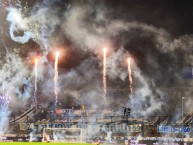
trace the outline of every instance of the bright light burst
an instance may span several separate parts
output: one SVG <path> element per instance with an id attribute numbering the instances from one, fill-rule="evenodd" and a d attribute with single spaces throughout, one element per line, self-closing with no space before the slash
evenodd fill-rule
<path id="1" fill-rule="evenodd" d="M 132 77 L 131 64 L 131 59 L 129 58 L 127 59 L 128 67 L 128 71 L 129 85 L 129 90 L 132 95 L 133 93 L 133 85 L 132 87 L 133 83 Z"/>
<path id="2" fill-rule="evenodd" d="M 34 98 L 35 104 L 37 107 L 37 86 L 38 72 L 38 58 L 36 58 L 35 61 L 35 74 L 34 87 Z"/>
<path id="3" fill-rule="evenodd" d="M 107 89 L 107 85 L 106 72 L 106 55 L 107 49 L 105 48 L 103 48 L 103 88 L 104 96 L 105 104 L 107 102 L 106 99 Z"/>
<path id="4" fill-rule="evenodd" d="M 55 102 L 57 105 L 58 101 L 58 63 L 59 53 L 57 50 L 55 58 L 54 71 L 55 69 L 54 79 L 54 88 L 55 98 Z"/>

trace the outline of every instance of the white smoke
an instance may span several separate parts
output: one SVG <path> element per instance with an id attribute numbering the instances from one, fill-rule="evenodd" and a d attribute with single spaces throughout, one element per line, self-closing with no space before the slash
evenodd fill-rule
<path id="1" fill-rule="evenodd" d="M 134 75 L 135 79 L 137 79 L 139 80 L 141 85 L 140 86 L 139 88 L 136 88 L 134 95 L 130 95 L 130 99 L 129 106 L 130 107 L 132 112 L 132 116 L 137 117 L 147 116 L 154 115 L 155 111 L 161 111 L 163 103 L 164 103 L 162 99 L 163 99 L 163 94 L 159 94 L 161 98 L 158 101 L 156 98 L 155 93 L 154 95 L 150 87 L 150 84 L 148 84 L 148 80 L 142 76 L 142 75 L 139 69 L 136 69 Z"/>
<path id="2" fill-rule="evenodd" d="M 76 6 L 71 8 L 67 14 L 67 17 L 63 23 L 63 31 L 68 37 L 71 41 L 82 49 L 87 51 L 100 52 L 95 49 L 100 49 L 104 47 L 109 41 L 109 37 L 118 36 L 122 32 L 126 32 L 130 35 L 122 40 L 123 44 L 127 42 L 128 43 L 133 38 L 141 36 L 151 38 L 154 42 L 156 49 L 161 53 L 169 54 L 177 60 L 179 58 L 175 58 L 175 51 L 180 49 L 189 54 L 185 54 L 185 60 L 192 62 L 192 57 L 189 52 L 193 46 L 192 41 L 192 36 L 190 35 L 183 36 L 174 39 L 165 29 L 142 23 L 135 21 L 126 22 L 119 20 L 109 20 L 102 10 L 96 13 L 95 20 L 93 17 L 91 21 L 84 21 L 88 18 L 89 9 L 85 6 L 80 7 Z M 138 104 L 146 102 L 145 111 L 143 106 L 139 105 L 137 108 L 141 115 L 145 115 L 150 114 L 155 111 L 162 111 L 161 107 L 164 103 L 161 101 L 156 99 L 150 88 L 149 79 L 144 77 L 143 74 L 136 71 L 133 75 L 134 77 L 134 82 L 138 80 L 143 84 L 135 90 L 136 96 L 131 99 L 129 104 Z M 110 79 L 121 78 L 122 80 L 126 80 L 127 73 L 126 69 L 121 63 L 122 59 L 125 58 L 124 55 L 126 53 L 124 49 L 120 49 L 120 50 L 112 52 L 113 53 L 108 55 L 107 62 L 108 76 Z M 150 58 L 152 57 L 150 55 L 147 60 L 154 66 L 159 66 L 159 62 Z M 101 21 L 104 23 L 104 27 L 96 26 L 94 21 Z M 174 74 L 180 81 L 179 75 Z M 161 99 L 163 99 L 163 96 L 161 92 Z M 149 97 L 148 104 L 146 98 Z M 138 29 L 137 33 L 134 31 Z M 113 47 L 108 49 L 114 49 Z M 96 53 L 99 55 L 101 53 Z"/>
<path id="3" fill-rule="evenodd" d="M 29 85 L 29 80 L 30 72 L 26 65 L 23 61 L 18 55 L 14 53 L 10 53 L 6 58 L 6 61 L 2 67 L 0 72 L 1 78 L 0 77 L 0 82 L 3 82 L 4 85 L 3 85 L 5 89 L 9 91 L 9 93 L 13 100 L 17 99 L 17 98 L 21 99 L 23 98 L 24 100 L 29 98 L 30 96 L 30 86 L 29 86 L 25 88 L 27 90 L 23 90 L 23 93 L 21 92 L 20 87 L 24 84 Z"/>
<path id="4" fill-rule="evenodd" d="M 57 26 L 61 26 L 64 34 L 71 42 L 83 51 L 87 51 L 95 54 L 100 55 L 98 49 L 102 48 L 110 43 L 110 38 L 119 35 L 122 31 L 132 34 L 126 39 L 122 40 L 122 43 L 128 42 L 133 38 L 139 36 L 137 35 L 154 38 L 156 49 L 163 53 L 170 53 L 178 49 L 187 49 L 184 51 L 190 51 L 193 45 L 192 36 L 187 35 L 179 38 L 173 39 L 169 32 L 161 28 L 134 21 L 130 22 L 124 22 L 120 20 L 109 20 L 102 10 L 96 14 L 94 21 L 87 21 L 89 9 L 83 6 L 77 6 L 73 7 L 66 13 L 60 17 L 57 15 L 57 11 L 53 8 L 46 5 L 38 4 L 29 12 L 25 12 L 22 6 L 16 7 L 11 7 L 7 8 L 8 12 L 7 19 L 10 25 L 9 32 L 11 39 L 22 44 L 28 42 L 31 38 L 40 45 L 43 52 L 44 50 L 42 62 L 47 62 L 46 55 L 52 49 L 50 40 Z M 93 102 L 92 96 L 100 96 L 101 94 L 100 87 L 102 83 L 100 81 L 100 67 L 94 67 L 92 64 L 96 65 L 96 63 L 90 62 L 94 58 L 90 58 L 83 62 L 75 69 L 70 70 L 70 71 L 59 76 L 60 89 L 81 89 L 80 94 L 85 97 L 85 101 Z M 19 102 L 17 98 L 27 100 L 30 96 L 30 79 L 26 83 L 26 78 L 32 76 L 27 66 L 19 56 L 11 53 L 10 58 L 6 58 L 7 62 L 2 67 L 0 73 L 1 77 L 0 82 L 5 82 L 6 89 L 8 89 L 13 101 Z M 130 97 L 131 110 L 133 108 L 135 114 L 144 116 L 161 109 L 162 102 L 155 99 L 155 97 L 150 88 L 149 81 L 138 69 L 133 75 L 140 82 L 141 86 L 137 87 L 135 91 L 135 96 Z M 126 51 L 122 48 L 117 51 L 113 48 L 109 48 L 113 50 L 107 59 L 107 70 L 108 78 L 112 80 L 119 78 L 124 81 L 127 81 L 127 68 L 123 64 L 123 59 L 127 56 Z M 42 90 L 43 94 L 49 96 L 53 94 L 53 67 L 49 64 L 45 67 L 41 66 L 39 74 L 38 74 L 43 81 L 43 88 Z M 23 95 L 19 88 L 23 82 L 29 85 L 29 86 Z M 100 21 L 104 22 L 104 27 L 95 25 L 95 21 Z M 17 36 L 16 32 L 23 32 L 23 36 Z M 192 55 L 187 55 L 187 60 L 192 60 Z M 158 66 L 159 62 L 150 61 L 154 64 Z M 96 104 L 92 104 L 95 109 L 98 104 L 95 101 Z M 46 71 L 48 71 L 47 77 L 43 76 Z M 141 30 L 137 33 L 133 32 L 133 30 Z M 145 102 L 146 107 L 141 106 Z M 102 63 L 100 59 L 97 61 Z"/>
<path id="5" fill-rule="evenodd" d="M 30 139 L 29 137 L 29 142 L 37 141 L 38 140 L 35 132 L 37 130 L 33 130 L 29 135 Z"/>
<path id="6" fill-rule="evenodd" d="M 107 133 L 106 142 L 107 140 L 110 144 L 111 143 L 112 137 L 112 133 L 113 132 L 109 131 Z"/>
<path id="7" fill-rule="evenodd" d="M 6 94 L 4 90 L 3 89 L 3 93 L 0 97 L 0 132 L 1 134 L 5 132 L 8 128 L 9 122 L 8 124 L 9 120 L 9 117 L 10 113 L 9 109 L 10 97 L 9 97 L 7 92 Z"/>
<path id="8" fill-rule="evenodd" d="M 87 13 L 86 9 L 84 9 L 80 7 L 74 7 L 67 13 L 67 17 L 66 19 L 63 23 L 62 27 L 65 34 L 66 35 L 79 47 L 83 48 L 81 49 L 88 51 L 86 50 L 90 49 L 95 52 L 94 48 L 101 47 L 103 47 L 99 44 L 107 42 L 105 38 L 104 40 L 104 36 L 100 35 L 97 34 L 95 30 L 93 30 L 93 27 L 87 26 L 86 22 L 84 22 L 84 20 L 86 17 L 86 13 Z"/>
<path id="9" fill-rule="evenodd" d="M 9 13 L 8 12 L 7 19 L 7 20 L 10 24 L 9 32 L 11 39 L 17 42 L 21 43 L 25 43 L 29 41 L 29 39 L 34 38 L 34 37 L 33 33 L 29 31 L 28 22 L 29 20 L 28 19 L 23 17 L 22 10 L 20 7 L 19 9 L 10 7 L 10 8 L 7 9 Z M 22 31 L 24 32 L 23 36 L 15 36 L 15 34 L 14 33 L 18 31 Z"/>
<path id="10" fill-rule="evenodd" d="M 123 47 L 121 48 L 117 51 L 112 53 L 107 59 L 107 74 L 110 78 L 110 79 L 114 80 L 113 79 L 119 78 L 124 81 L 127 77 L 128 75 L 127 68 L 126 70 L 127 66 L 124 67 L 123 63 L 121 62 L 125 61 L 122 59 L 125 58 L 126 60 L 126 56 L 129 54 L 126 54 Z"/>
<path id="11" fill-rule="evenodd" d="M 9 95 L 11 101 L 7 104 L 2 102 L 0 112 L 1 115 L 0 120 L 0 130 L 2 133 L 6 131 L 9 123 L 9 118 L 10 110 L 16 109 L 19 107 L 17 106 L 23 107 L 26 105 L 26 101 L 30 98 L 31 90 L 30 81 L 29 83 L 30 76 L 30 72 L 26 65 L 23 61 L 17 54 L 18 53 L 13 52 L 6 55 L 6 60 L 1 68 L 0 73 L 1 76 L 0 81 L 2 83 L 0 89 L 1 94 L 5 95 L 4 89 L 5 90 L 7 90 L 7 94 Z"/>
<path id="12" fill-rule="evenodd" d="M 60 23 L 60 20 L 55 13 L 55 11 L 50 9 L 46 7 L 39 7 L 36 11 L 34 10 L 31 11 L 31 13 L 24 11 L 24 9 L 20 4 L 20 8 L 12 7 L 7 8 L 8 13 L 7 17 L 7 21 L 8 21 L 10 26 L 9 28 L 9 32 L 11 39 L 17 42 L 21 43 L 25 43 L 32 39 L 40 45 L 42 50 L 50 50 L 49 38 L 54 31 L 56 26 Z M 23 32 L 23 35 L 21 36 L 16 36 L 15 33 L 17 32 L 19 31 Z"/>
<path id="13" fill-rule="evenodd" d="M 139 29 L 149 33 L 144 33 L 141 35 L 153 35 L 156 39 L 158 45 L 157 47 L 161 46 L 165 43 L 170 41 L 170 37 L 169 33 L 162 29 L 135 22 L 124 23 L 119 21 L 106 22 L 108 26 L 107 29 L 101 29 L 101 27 L 96 27 L 93 23 L 88 28 L 84 21 L 87 11 L 88 10 L 81 7 L 73 7 L 67 14 L 67 16 L 62 26 L 64 32 L 66 36 L 72 40 L 74 44 L 76 44 L 84 50 L 88 50 L 94 52 L 96 47 L 101 47 L 101 43 L 105 44 L 108 39 L 108 36 L 113 36 L 118 34 L 122 31 L 129 31 L 133 29 Z M 30 38 L 34 38 L 34 40 L 40 44 L 43 43 L 44 47 L 47 48 L 49 47 L 49 38 L 52 34 L 54 32 L 55 28 L 61 21 L 54 13 L 49 7 L 38 7 L 38 11 L 32 13 L 30 16 L 24 17 L 20 9 L 12 8 L 8 9 L 9 13 L 7 19 L 10 23 L 10 34 L 13 40 L 23 43 L 27 42 Z M 125 80 L 127 76 L 127 72 L 121 64 L 122 58 L 125 52 L 123 48 L 115 51 L 109 56 L 107 63 L 108 77 L 111 79 L 120 78 L 123 80 Z M 92 72 L 87 72 L 83 79 L 79 82 L 80 75 L 73 75 L 77 73 L 72 71 L 64 75 L 64 80 L 66 88 L 69 86 L 81 85 L 86 79 L 86 83 L 91 76 Z M 137 93 L 141 95 L 147 96 L 152 95 L 150 91 L 147 82 L 143 89 L 139 89 Z M 53 88 L 51 79 L 49 79 L 44 87 L 48 89 L 44 92 L 50 92 L 51 88 Z M 14 36 L 14 31 L 21 30 L 25 32 L 23 36 L 18 38 Z M 147 110 L 149 112 L 158 109 L 153 107 L 153 103 L 157 104 L 153 98 L 150 100 L 151 104 L 151 109 Z M 101 13 L 99 13 L 100 16 L 96 19 L 105 20 L 105 16 Z M 73 83 L 72 79 L 76 79 L 76 84 L 71 84 Z M 25 34 L 34 34 L 29 36 L 27 38 Z M 15 15 L 17 19 L 12 20 Z M 85 70 L 85 66 L 81 66 L 84 70 Z M 47 31 L 49 27 L 51 30 Z M 146 92 L 146 95 L 143 93 Z M 60 82 L 63 83 L 63 81 Z"/>

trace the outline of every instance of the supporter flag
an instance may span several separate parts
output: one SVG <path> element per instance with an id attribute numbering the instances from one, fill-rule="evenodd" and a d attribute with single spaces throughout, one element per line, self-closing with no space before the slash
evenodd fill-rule
<path id="1" fill-rule="evenodd" d="M 189 79 L 193 78 L 193 68 L 191 67 L 187 67 L 183 68 L 183 74 L 182 72 L 183 78 L 188 79 Z"/>

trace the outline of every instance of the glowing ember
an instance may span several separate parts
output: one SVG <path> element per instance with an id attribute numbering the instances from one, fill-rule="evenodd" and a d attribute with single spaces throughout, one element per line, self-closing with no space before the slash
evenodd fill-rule
<path id="1" fill-rule="evenodd" d="M 55 99 L 55 103 L 58 104 L 58 64 L 59 52 L 56 52 L 55 62 L 54 67 L 55 72 L 54 79 L 54 87 Z"/>
<path id="2" fill-rule="evenodd" d="M 127 61 L 128 63 L 128 70 L 129 84 L 129 90 L 132 95 L 133 93 L 133 85 L 132 87 L 133 83 L 132 85 L 132 79 L 131 66 L 131 59 L 129 57 Z"/>
<path id="3" fill-rule="evenodd" d="M 104 98 L 106 104 L 106 97 L 107 89 L 107 85 L 106 72 L 106 48 L 104 48 L 103 51 L 103 84 Z"/>

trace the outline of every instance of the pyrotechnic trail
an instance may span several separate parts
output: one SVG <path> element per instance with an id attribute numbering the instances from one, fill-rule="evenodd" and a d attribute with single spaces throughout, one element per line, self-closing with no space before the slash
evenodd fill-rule
<path id="1" fill-rule="evenodd" d="M 0 95 L 0 112 L 3 111 L 5 111 L 8 107 L 11 100 L 10 95 L 9 97 L 8 91 L 5 91 L 4 85 L 3 87 L 3 93 L 4 94 Z"/>
<path id="2" fill-rule="evenodd" d="M 54 68 L 55 72 L 54 77 L 54 87 L 55 99 L 55 103 L 57 106 L 58 102 L 58 63 L 59 53 L 57 50 L 56 54 Z"/>
<path id="3" fill-rule="evenodd" d="M 0 2 L 0 6 L 4 7 L 5 8 L 10 7 L 14 7 L 22 5 L 20 4 L 22 3 L 18 0 L 3 0 L 1 1 Z"/>
<path id="4" fill-rule="evenodd" d="M 103 87 L 104 97 L 105 103 L 107 103 L 106 99 L 107 89 L 107 85 L 106 72 L 106 48 L 103 48 Z"/>
<path id="5" fill-rule="evenodd" d="M 38 65 L 38 60 L 36 57 L 35 62 L 35 74 L 34 87 L 34 96 L 35 106 L 37 106 L 37 85 L 38 73 L 37 75 L 38 71 L 37 73 Z"/>
<path id="6" fill-rule="evenodd" d="M 4 92 L 2 96 L 0 96 L 0 110 L 3 110 L 7 108 L 11 100 L 11 99 L 8 94 L 8 92 Z"/>
<path id="7" fill-rule="evenodd" d="M 8 91 L 4 91 L 4 86 L 3 89 L 3 93 L 4 94 L 0 95 L 0 133 L 4 133 L 5 131 L 5 126 L 7 126 L 9 121 L 8 118 L 9 120 L 9 104 L 11 100 L 11 98 L 9 96 Z"/>
<path id="8" fill-rule="evenodd" d="M 132 77 L 131 64 L 131 59 L 129 58 L 127 59 L 128 67 L 128 71 L 129 85 L 129 90 L 132 95 L 133 93 L 133 85 L 132 87 L 133 83 L 132 80 L 133 82 Z"/>

